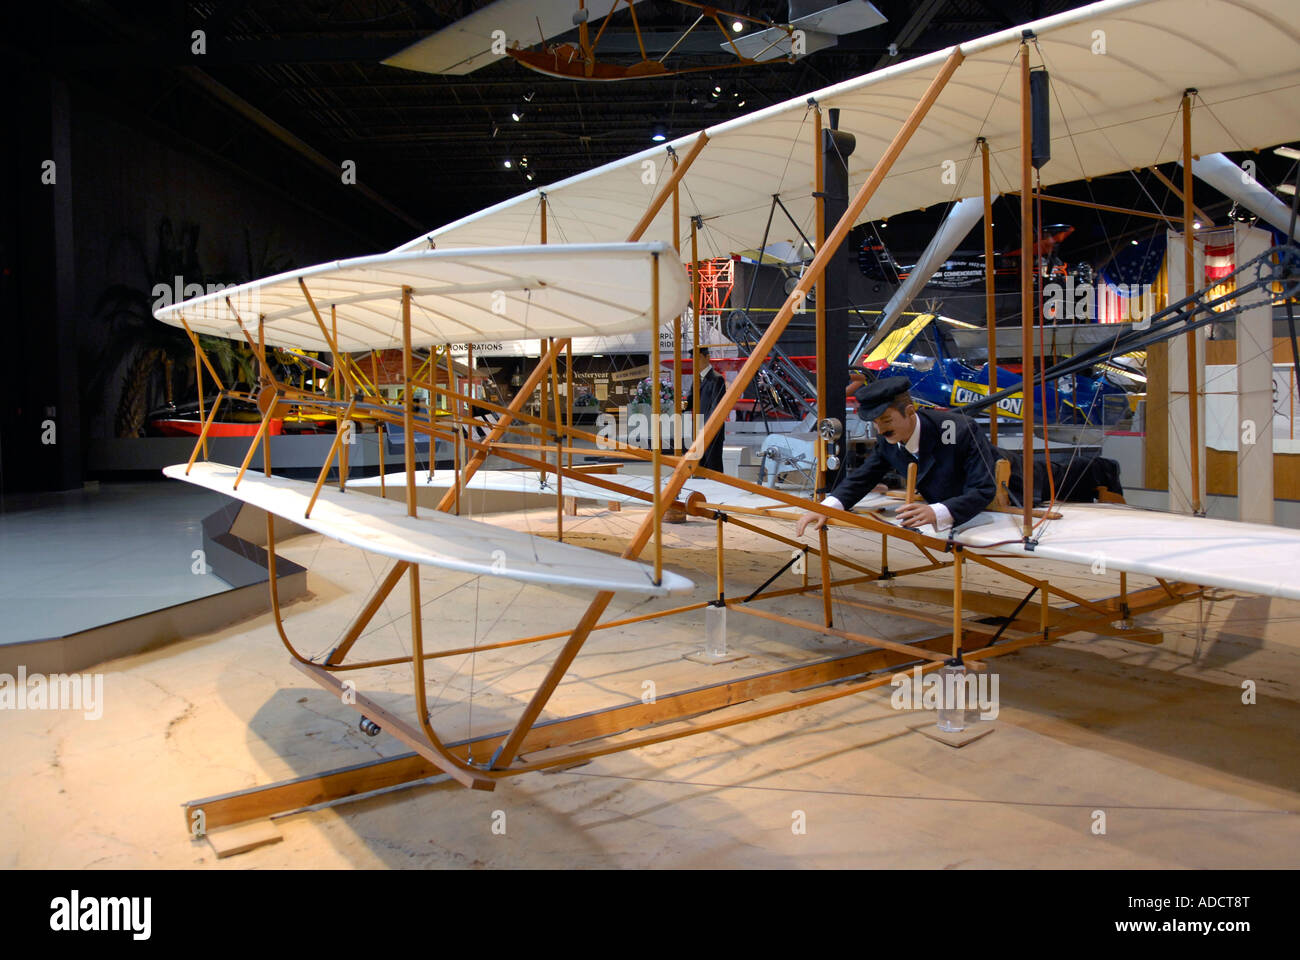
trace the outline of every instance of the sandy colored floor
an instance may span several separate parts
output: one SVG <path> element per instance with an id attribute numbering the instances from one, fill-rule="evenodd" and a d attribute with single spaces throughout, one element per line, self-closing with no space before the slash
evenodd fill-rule
<path id="1" fill-rule="evenodd" d="M 574 770 L 509 778 L 488 794 L 437 782 L 275 821 L 285 840 L 220 862 L 206 841 L 189 839 L 180 803 L 406 751 L 391 737 L 368 738 L 357 730 L 357 715 L 291 669 L 269 616 L 105 666 L 105 710 L 98 721 L 67 711 L 0 711 L 0 866 L 9 867 L 969 867 L 1300 867 L 1300 604 L 1224 596 L 1182 605 L 1158 618 L 1168 632 L 1163 647 L 1084 636 L 996 659 L 1002 708 L 992 734 L 957 751 L 910 729 L 934 716 L 891 709 L 888 687 L 775 717 L 596 760 Z M 716 667 L 682 660 L 703 642 L 703 613 L 596 632 L 551 703 L 556 716 L 637 699 L 650 681 L 660 694 L 855 649 L 855 644 L 732 613 L 728 640 L 748 658 Z M 495 641 L 572 626 L 587 597 L 428 569 L 423 574 L 424 630 L 430 648 Z M 446 741 L 509 727 L 559 647 L 559 640 L 436 661 L 429 682 L 434 726 Z M 301 651 L 328 652 L 386 566 L 378 559 L 314 535 L 282 544 L 282 554 L 310 567 L 312 596 L 286 609 L 286 627 Z M 695 596 L 655 602 L 616 598 L 607 618 L 711 595 L 714 526 L 697 521 L 667 528 L 666 563 L 697 580 Z M 781 546 L 735 529 L 728 531 L 728 596 L 761 583 L 790 556 Z M 641 513 L 586 510 L 565 524 L 571 542 L 608 548 L 633 529 Z M 359 656 L 390 656 L 406 650 L 405 592 L 399 588 L 356 649 Z M 897 638 L 936 632 L 917 623 L 836 605 L 837 626 Z M 407 670 L 367 670 L 358 687 L 410 716 L 413 701 Z M 1054 568 L 1079 591 L 1096 597 L 1114 592 L 1084 571 Z M 553 511 L 494 517 L 492 521 L 546 533 Z M 875 556 L 871 537 L 837 530 L 834 538 L 847 555 Z M 764 608 L 814 618 L 820 600 L 769 601 Z M 1242 705 L 1244 680 L 1256 682 L 1258 703 Z M 1099 810 L 1105 814 L 1105 834 L 1093 833 Z M 971 585 L 997 582 L 971 570 Z"/>

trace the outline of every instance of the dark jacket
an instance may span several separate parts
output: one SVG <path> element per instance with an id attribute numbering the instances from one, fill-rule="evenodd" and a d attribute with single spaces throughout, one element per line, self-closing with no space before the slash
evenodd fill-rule
<path id="1" fill-rule="evenodd" d="M 711 367 L 700 379 L 700 429 L 702 430 L 710 415 L 717 407 L 725 393 L 727 386 L 724 377 Z M 725 423 L 719 430 L 701 457 L 701 466 L 719 472 L 723 472 L 723 461 L 722 457 L 725 433 Z M 693 411 L 693 390 L 688 386 L 689 382 L 683 379 L 683 390 L 687 413 Z"/>
<path id="2" fill-rule="evenodd" d="M 973 421 L 961 414 L 929 409 L 917 409 L 920 440 L 916 489 L 928 504 L 943 503 L 951 514 L 953 526 L 960 525 L 988 507 L 995 495 L 994 465 L 997 457 L 988 441 Z M 880 438 L 863 464 L 847 476 L 829 492 L 849 510 L 891 472 L 905 479 L 912 456 L 905 447 Z M 947 430 L 952 442 L 943 444 L 946 423 L 953 424 Z"/>
<path id="3" fill-rule="evenodd" d="M 726 381 L 714 368 L 710 367 L 707 373 L 702 376 L 700 382 L 700 413 L 706 419 L 719 403 L 726 391 Z M 693 390 L 689 379 L 683 378 L 682 384 L 687 411 L 693 411 Z"/>

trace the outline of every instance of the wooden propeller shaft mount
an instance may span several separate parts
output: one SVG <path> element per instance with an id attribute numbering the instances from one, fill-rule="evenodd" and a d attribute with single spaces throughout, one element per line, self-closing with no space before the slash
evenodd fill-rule
<path id="1" fill-rule="evenodd" d="M 274 411 L 269 415 L 273 418 L 278 419 L 286 417 L 290 412 L 290 405 L 282 400 L 277 403 L 277 398 L 281 396 L 277 388 L 273 385 L 268 384 L 261 387 L 258 392 L 256 402 L 259 413 L 266 417 L 269 408 L 274 404 Z"/>

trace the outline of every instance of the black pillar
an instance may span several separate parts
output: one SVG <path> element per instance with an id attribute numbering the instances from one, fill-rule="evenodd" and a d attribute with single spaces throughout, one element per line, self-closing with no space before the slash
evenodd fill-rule
<path id="1" fill-rule="evenodd" d="M 32 67 L 5 70 L 10 99 L 8 149 L 4 160 L 6 180 L 14 186 L 4 204 L 0 298 L 0 330 L 3 334 L 0 365 L 0 490 L 66 490 L 82 486 L 82 441 L 80 419 L 73 226 L 70 96 L 64 82 Z"/>
<path id="2" fill-rule="evenodd" d="M 844 422 L 846 414 L 845 393 L 848 381 L 849 315 L 848 283 L 853 254 L 846 240 L 827 263 L 821 292 L 825 300 L 826 388 L 825 408 L 827 417 Z M 826 229 L 829 234 L 845 213 L 849 199 L 847 162 L 856 145 L 855 136 L 837 129 L 838 110 L 830 110 L 830 129 L 823 129 L 823 157 Z M 833 486 L 841 471 L 828 471 L 828 486 Z M 838 441 L 841 463 L 846 459 L 843 437 Z"/>

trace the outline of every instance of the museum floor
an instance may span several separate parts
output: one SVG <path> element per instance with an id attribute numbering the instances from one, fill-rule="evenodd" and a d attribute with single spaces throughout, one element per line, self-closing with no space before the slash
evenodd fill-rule
<path id="1" fill-rule="evenodd" d="M 1221 595 L 1153 617 L 1167 631 L 1164 646 L 1080 637 L 996 659 L 1001 707 L 992 734 L 956 750 L 911 729 L 935 714 L 892 710 L 889 686 L 807 709 L 612 756 L 561 772 L 508 778 L 489 793 L 432 783 L 275 821 L 284 840 L 219 862 L 207 841 L 189 839 L 181 802 L 405 752 L 396 740 L 362 735 L 354 712 L 292 670 L 269 615 L 103 666 L 105 709 L 97 721 L 69 711 L 0 711 L 6 758 L 0 777 L 0 867 L 766 867 L 1300 867 L 1300 603 Z M 739 615 L 729 617 L 729 643 L 748 657 L 712 667 L 681 659 L 703 645 L 703 611 L 595 633 L 552 702 L 558 715 L 639 698 L 651 679 L 660 694 L 853 649 L 854 644 Z M 585 604 L 585 596 L 426 568 L 423 583 L 425 636 L 430 647 L 497 640 L 570 627 Z M 429 687 L 435 728 L 449 740 L 510 724 L 562 642 L 557 640 L 433 662 Z M 281 544 L 281 554 L 309 568 L 310 596 L 286 607 L 286 628 L 305 653 L 327 651 L 386 568 L 372 556 L 312 534 Z M 695 521 L 666 528 L 665 563 L 697 580 L 696 600 L 712 589 L 714 526 Z M 762 582 L 790 556 L 786 550 L 739 530 L 728 531 L 728 595 Z M 598 547 L 633 530 L 641 511 L 585 511 L 566 521 L 566 541 Z M 398 590 L 357 646 L 358 654 L 391 655 L 404 650 L 404 591 Z M 890 636 L 920 635 L 917 624 L 836 604 L 837 625 Z M 408 672 L 377 668 L 358 687 L 411 714 Z M 1084 570 L 1052 567 L 1053 578 L 1090 597 L 1107 593 Z M 542 533 L 552 530 L 552 510 L 493 517 L 492 521 Z M 615 598 L 609 617 L 685 602 Z M 838 530 L 833 536 L 862 539 L 845 552 L 875 553 L 869 536 Z M 814 617 L 821 601 L 795 598 L 788 610 Z M 1242 705 L 1244 680 L 1256 681 L 1258 703 Z M 971 567 L 967 586 L 997 577 Z"/>

